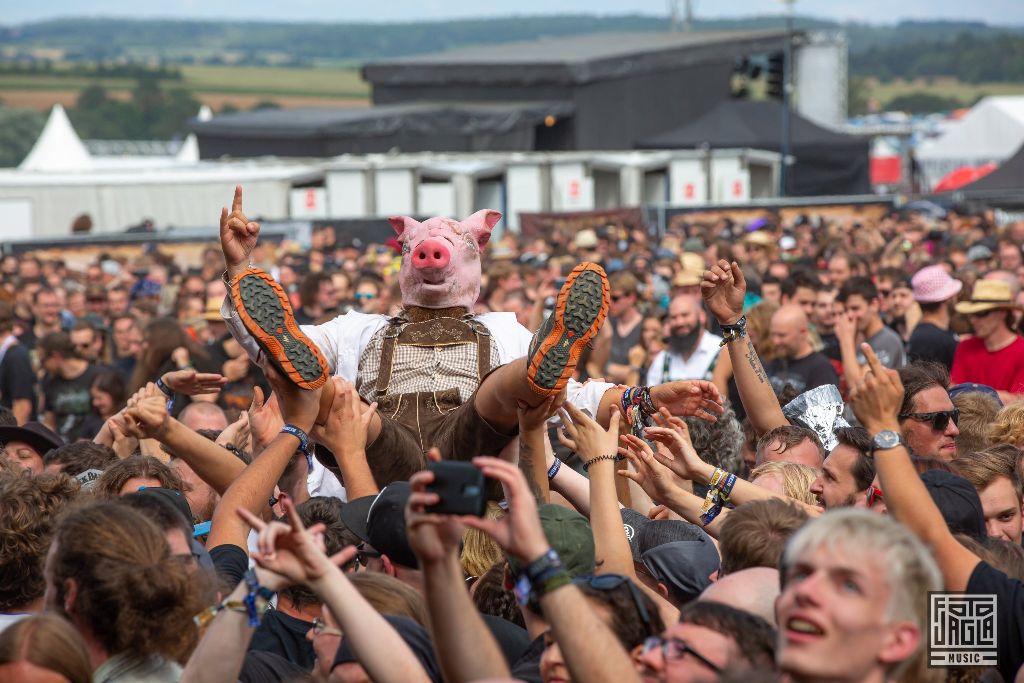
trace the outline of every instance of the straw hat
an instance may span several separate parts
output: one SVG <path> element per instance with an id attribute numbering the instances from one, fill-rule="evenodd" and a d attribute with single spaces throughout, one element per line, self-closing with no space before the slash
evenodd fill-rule
<path id="1" fill-rule="evenodd" d="M 672 288 L 699 286 L 703 278 L 703 273 L 694 271 L 682 270 L 677 273 L 672 279 L 671 284 Z"/>
<path id="2" fill-rule="evenodd" d="M 962 302 L 956 304 L 955 309 L 959 314 L 971 314 L 1000 309 L 1017 309 L 1021 308 L 1014 302 L 1012 292 L 1009 283 L 996 280 L 979 280 L 974 286 L 970 300 Z"/>
<path id="3" fill-rule="evenodd" d="M 700 254 L 689 252 L 684 252 L 679 259 L 683 271 L 694 272 L 702 275 L 706 267 L 705 259 Z"/>
<path id="4" fill-rule="evenodd" d="M 777 242 L 771 235 L 761 229 L 747 234 L 741 240 L 743 244 L 763 246 L 763 247 L 771 249 L 777 247 Z"/>
<path id="5" fill-rule="evenodd" d="M 221 308 L 224 300 L 224 296 L 219 298 L 214 298 L 207 301 L 205 310 L 201 318 L 208 322 L 223 322 L 223 317 L 221 313 Z"/>

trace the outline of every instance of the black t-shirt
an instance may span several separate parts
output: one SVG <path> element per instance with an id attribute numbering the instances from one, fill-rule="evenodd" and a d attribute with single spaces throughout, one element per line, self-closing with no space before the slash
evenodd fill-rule
<path id="1" fill-rule="evenodd" d="M 1018 671 L 1024 663 L 1024 582 L 1011 578 L 982 561 L 973 571 L 967 585 L 965 592 L 969 594 L 996 594 L 996 627 L 998 668 L 1005 681 L 1013 681 Z"/>
<path id="2" fill-rule="evenodd" d="M 820 386 L 830 384 L 838 385 L 839 379 L 833 366 L 826 356 L 818 352 L 813 352 L 802 358 L 794 360 L 781 358 L 770 361 L 764 368 L 770 379 L 773 389 L 777 394 L 788 384 L 792 385 L 798 393 Z"/>
<path id="3" fill-rule="evenodd" d="M 28 399 L 32 402 L 34 415 L 36 401 L 35 386 L 36 378 L 32 368 L 28 349 L 20 343 L 16 343 L 8 348 L 0 362 L 0 405 L 11 410 L 14 400 Z"/>
<path id="4" fill-rule="evenodd" d="M 822 353 L 831 360 L 841 361 L 841 352 L 839 342 L 837 336 L 833 333 L 823 333 L 819 335 L 823 344 Z"/>
<path id="5" fill-rule="evenodd" d="M 525 653 L 531 642 L 527 631 L 521 627 L 503 618 L 487 614 L 480 614 L 492 635 L 498 643 L 506 660 L 511 668 Z"/>
<path id="6" fill-rule="evenodd" d="M 223 544 L 210 549 L 209 553 L 218 576 L 232 590 L 242 581 L 243 577 L 249 566 L 247 553 L 243 548 L 232 544 Z"/>
<path id="7" fill-rule="evenodd" d="M 42 383 L 45 411 L 54 413 L 57 433 L 68 443 L 72 443 L 83 435 L 83 426 L 87 418 L 96 412 L 93 410 L 90 388 L 99 371 L 96 366 L 89 365 L 82 374 L 70 381 L 57 376 L 47 376 Z"/>
<path id="8" fill-rule="evenodd" d="M 306 671 L 312 670 L 316 657 L 312 644 L 306 637 L 312 623 L 291 616 L 277 610 L 268 610 L 264 615 L 259 626 L 256 630 L 248 651 L 268 652 L 281 656 Z"/>
<path id="9" fill-rule="evenodd" d="M 532 641 L 516 663 L 511 666 L 511 678 L 529 683 L 542 683 L 542 679 L 539 668 L 540 659 L 543 653 L 546 648 L 543 635 Z"/>
<path id="10" fill-rule="evenodd" d="M 945 330 L 931 323 L 923 322 L 915 326 L 908 343 L 908 360 L 911 362 L 919 360 L 941 363 L 948 369 L 952 368 L 953 359 L 958 343 L 958 336 L 950 330 Z"/>

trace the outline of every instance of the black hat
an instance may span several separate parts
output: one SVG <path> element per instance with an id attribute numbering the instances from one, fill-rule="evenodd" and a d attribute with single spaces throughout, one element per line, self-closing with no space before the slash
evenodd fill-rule
<path id="1" fill-rule="evenodd" d="M 711 584 L 710 575 L 720 569 L 720 557 L 712 541 L 705 533 L 702 538 L 661 544 L 643 554 L 642 559 L 645 568 L 660 582 L 666 584 L 672 598 L 680 604 L 685 604 L 697 598 L 703 590 Z"/>
<path id="2" fill-rule="evenodd" d="M 393 615 L 383 615 L 384 618 L 403 640 L 419 661 L 430 680 L 439 683 L 443 680 L 429 633 L 418 623 L 409 618 Z M 336 653 L 332 668 L 344 664 L 358 661 L 351 649 L 347 638 L 343 638 Z"/>
<path id="3" fill-rule="evenodd" d="M 622 508 L 620 512 L 623 519 L 625 533 L 630 544 L 634 562 L 641 562 L 643 554 L 658 546 L 673 542 L 682 541 L 702 540 L 705 535 L 704 531 L 695 525 L 681 520 L 651 520 L 644 515 L 629 508 Z"/>
<path id="4" fill-rule="evenodd" d="M 27 422 L 21 426 L 0 426 L 0 444 L 6 444 L 12 441 L 19 441 L 25 443 L 38 452 L 43 457 L 51 450 L 65 445 L 63 439 L 57 434 L 38 422 Z"/>
<path id="5" fill-rule="evenodd" d="M 987 534 L 983 509 L 978 492 L 968 480 L 945 470 L 929 470 L 922 474 L 921 478 L 952 533 L 962 533 L 983 540 Z"/>
<path id="6" fill-rule="evenodd" d="M 405 507 L 411 492 L 409 483 L 405 481 L 396 481 L 388 485 L 375 496 L 366 496 L 348 502 L 342 509 L 342 519 L 346 525 L 354 534 L 395 563 L 410 568 L 418 568 L 418 560 L 411 548 L 406 535 L 405 514 Z"/>

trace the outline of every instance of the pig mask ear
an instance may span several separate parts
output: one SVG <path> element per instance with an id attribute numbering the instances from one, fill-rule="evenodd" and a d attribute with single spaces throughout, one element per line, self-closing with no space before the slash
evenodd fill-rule
<path id="1" fill-rule="evenodd" d="M 408 216 L 393 216 L 388 218 L 389 223 L 390 223 L 398 236 L 399 241 L 402 241 L 404 232 L 407 229 L 419 225 L 419 222 Z"/>
<path id="2" fill-rule="evenodd" d="M 497 211 L 489 209 L 484 209 L 473 214 L 462 222 L 464 226 L 469 229 L 481 250 L 487 245 L 493 228 L 502 217 L 501 213 Z"/>

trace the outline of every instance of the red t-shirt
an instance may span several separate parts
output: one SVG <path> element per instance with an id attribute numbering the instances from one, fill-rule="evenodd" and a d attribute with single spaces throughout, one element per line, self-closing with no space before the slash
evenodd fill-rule
<path id="1" fill-rule="evenodd" d="M 969 382 L 987 385 L 999 390 L 1015 393 L 1024 393 L 1024 338 L 1018 336 L 1010 345 L 996 352 L 989 352 L 985 347 L 983 339 L 979 337 L 972 337 L 961 341 L 956 350 L 951 371 L 951 379 L 953 384 Z"/>

